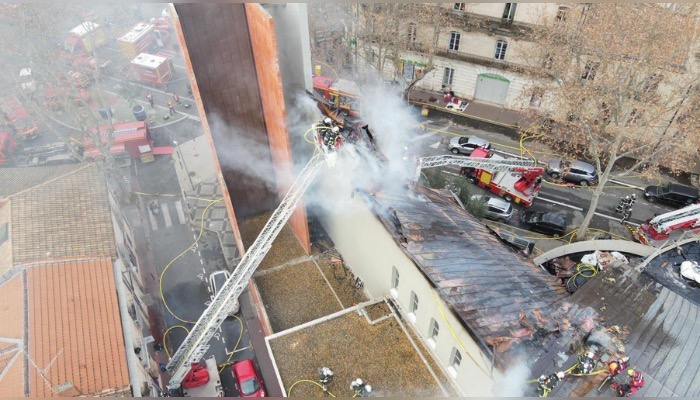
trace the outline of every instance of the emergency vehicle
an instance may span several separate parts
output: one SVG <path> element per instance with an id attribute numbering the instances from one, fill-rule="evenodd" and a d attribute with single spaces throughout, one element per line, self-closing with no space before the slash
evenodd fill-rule
<path id="1" fill-rule="evenodd" d="M 185 397 L 196 397 L 200 398 L 215 397 L 224 397 L 223 387 L 221 383 L 217 364 L 214 355 L 204 360 L 204 365 L 194 365 L 182 382 L 183 393 Z"/>
<path id="2" fill-rule="evenodd" d="M 132 59 L 141 53 L 148 52 L 157 47 L 164 47 L 168 41 L 170 34 L 167 29 L 156 29 L 156 25 L 150 23 L 140 22 L 134 26 L 131 30 L 118 39 L 119 48 L 123 56 L 128 59 Z"/>
<path id="3" fill-rule="evenodd" d="M 128 79 L 150 85 L 166 89 L 167 82 L 171 80 L 173 74 L 170 60 L 166 57 L 145 53 L 141 53 L 130 62 L 130 68 L 127 73 Z"/>
<path id="4" fill-rule="evenodd" d="M 147 125 L 144 121 L 137 121 L 135 122 L 119 123 L 113 124 L 114 131 L 112 135 L 112 145 L 110 151 L 111 154 L 118 155 L 128 153 L 131 158 L 137 158 L 152 155 L 153 149 L 153 140 Z M 83 142 L 85 158 L 99 158 L 102 154 L 90 138 L 86 138 Z M 103 145 L 109 141 L 108 126 L 100 126 L 99 130 Z"/>
<path id="5" fill-rule="evenodd" d="M 356 83 L 343 79 L 336 79 L 324 76 L 317 75 L 313 77 L 313 84 L 314 90 L 328 102 L 332 108 L 338 109 L 342 115 L 346 115 L 359 116 L 359 96 L 360 90 Z"/>
<path id="6" fill-rule="evenodd" d="M 107 37 L 102 26 L 94 22 L 86 21 L 77 26 L 69 31 L 62 48 L 61 52 L 61 56 L 71 61 L 77 57 L 84 56 L 105 44 L 107 40 Z"/>
<path id="7" fill-rule="evenodd" d="M 15 97 L 11 96 L 0 99 L 0 110 L 2 111 L 5 121 L 5 126 L 9 127 L 20 139 L 32 139 L 38 136 L 38 127 L 24 107 L 19 102 Z"/>
<path id="8" fill-rule="evenodd" d="M 470 182 L 482 188 L 486 188 L 491 192 L 505 198 L 506 201 L 522 204 L 526 207 L 530 206 L 536 197 L 541 187 L 541 179 L 544 169 L 540 167 L 523 167 L 515 168 L 511 171 L 503 171 L 493 172 L 486 169 L 463 167 L 460 170 L 460 174 L 465 176 Z M 492 155 L 488 150 L 481 148 L 476 148 L 468 158 L 489 158 L 494 161 L 505 160 L 502 156 Z"/>
<path id="9" fill-rule="evenodd" d="M 684 208 L 663 214 L 650 219 L 642 223 L 640 227 L 641 232 L 640 235 L 645 235 L 646 237 L 636 237 L 644 244 L 647 237 L 653 240 L 662 240 L 668 238 L 671 232 L 678 229 L 689 230 L 696 232 L 700 232 L 700 204 L 694 204 Z"/>

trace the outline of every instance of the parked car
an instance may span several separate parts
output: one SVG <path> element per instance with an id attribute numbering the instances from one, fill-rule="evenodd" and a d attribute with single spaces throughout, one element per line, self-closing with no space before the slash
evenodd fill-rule
<path id="1" fill-rule="evenodd" d="M 668 183 L 663 186 L 649 186 L 644 189 L 644 197 L 648 202 L 653 203 L 657 201 L 679 207 L 686 206 L 700 201 L 700 196 L 699 191 L 696 187 L 687 186 L 676 183 Z"/>
<path id="2" fill-rule="evenodd" d="M 491 145 L 489 141 L 475 136 L 470 136 L 468 137 L 465 136 L 461 137 L 454 137 L 449 141 L 448 148 L 452 153 L 457 154 L 471 155 L 474 150 L 479 147 L 489 150 L 491 149 Z"/>
<path id="3" fill-rule="evenodd" d="M 218 271 L 211 274 L 209 278 L 210 290 L 212 294 L 212 299 L 216 296 L 225 283 L 230 277 L 230 273 L 226 270 Z M 233 316 L 240 311 L 240 302 L 236 299 L 232 310 L 229 315 Z"/>
<path id="4" fill-rule="evenodd" d="M 596 185 L 598 182 L 598 176 L 594 166 L 588 163 L 576 160 L 558 158 L 549 162 L 546 169 L 547 172 L 552 178 L 557 179 L 560 177 L 565 181 L 571 182 L 583 186 Z"/>
<path id="5" fill-rule="evenodd" d="M 493 220 L 505 223 L 512 218 L 514 210 L 512 204 L 500 198 L 483 195 L 474 195 L 469 199 L 472 201 L 483 203 L 485 209 L 485 213 L 484 217 Z"/>
<path id="6" fill-rule="evenodd" d="M 239 397 L 266 397 L 263 380 L 253 360 L 251 359 L 246 359 L 234 364 L 232 368 L 232 372 L 234 379 L 234 383 L 239 393 Z"/>
<path id="7" fill-rule="evenodd" d="M 523 225 L 529 230 L 556 237 L 563 236 L 566 230 L 567 225 L 565 219 L 561 216 L 553 213 L 532 211 L 525 211 L 522 215 L 520 219 Z"/>

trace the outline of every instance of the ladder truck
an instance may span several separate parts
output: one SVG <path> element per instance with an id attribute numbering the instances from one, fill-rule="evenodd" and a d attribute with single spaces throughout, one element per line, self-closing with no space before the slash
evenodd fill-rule
<path id="1" fill-rule="evenodd" d="M 506 200 L 524 204 L 527 208 L 531 205 L 541 186 L 541 177 L 543 173 L 543 168 L 533 166 L 534 161 L 525 159 L 507 159 L 497 156 L 486 158 L 488 151 L 477 147 L 470 157 L 451 155 L 446 155 L 420 158 L 416 178 L 420 172 L 420 168 L 445 166 L 450 165 L 461 167 L 460 174 L 465 175 L 469 181 L 483 188 L 487 188 L 493 193 L 505 198 Z"/>
<path id="2" fill-rule="evenodd" d="M 700 230 L 700 204 L 694 204 L 678 210 L 673 211 L 657 216 L 646 221 L 641 224 L 640 229 L 643 233 L 639 235 L 645 235 L 653 240 L 662 240 L 668 238 L 670 233 L 674 230 L 680 229 L 691 230 Z M 640 236 L 638 239 L 643 240 Z"/>
<path id="3" fill-rule="evenodd" d="M 192 373 L 201 373 L 203 368 L 199 363 L 209 348 L 208 343 L 232 309 L 236 300 L 241 294 L 255 271 L 269 251 L 275 239 L 293 213 L 299 201 L 320 170 L 324 161 L 332 167 L 335 161 L 335 151 L 331 148 L 323 148 L 323 132 L 319 123 L 313 126 L 316 131 L 317 140 L 320 151 L 312 157 L 296 179 L 289 191 L 221 289 L 200 317 L 186 338 L 172 357 L 166 367 L 171 376 L 168 386 L 168 390 L 178 390 Z M 418 159 L 417 178 L 421 168 L 454 165 L 473 168 L 487 168 L 497 171 L 513 171 L 533 165 L 531 160 L 505 160 L 473 159 L 450 155 L 449 156 L 427 157 Z"/>

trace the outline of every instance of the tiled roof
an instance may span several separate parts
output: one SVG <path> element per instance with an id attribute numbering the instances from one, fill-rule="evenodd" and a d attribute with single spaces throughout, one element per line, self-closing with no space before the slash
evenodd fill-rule
<path id="1" fill-rule="evenodd" d="M 27 276 L 29 355 L 40 368 L 45 368 L 57 357 L 46 373 L 46 378 L 56 387 L 70 382 L 75 387 L 54 395 L 34 368 L 29 368 L 30 395 L 39 397 L 89 395 L 107 390 L 124 388 L 129 386 L 124 343 L 111 259 L 57 262 L 26 269 L 23 273 Z"/>
<path id="2" fill-rule="evenodd" d="M 0 297 L 2 301 L 0 305 L 0 318 L 3 322 L 0 327 L 0 397 L 22 397 L 24 393 L 22 376 L 23 372 L 23 358 L 20 352 L 23 345 L 23 338 L 24 306 L 21 275 L 17 275 L 0 287 Z"/>
<path id="3" fill-rule="evenodd" d="M 513 331 L 522 328 L 520 321 L 522 312 L 529 316 L 533 312 L 540 316 L 547 314 L 549 306 L 566 297 L 566 292 L 555 280 L 539 269 L 530 261 L 501 242 L 481 222 L 457 205 L 449 194 L 415 184 L 409 191 L 375 193 L 373 198 L 365 197 L 369 202 L 374 203 L 374 210 L 402 249 L 417 265 L 437 289 L 442 298 L 453 310 L 483 345 L 503 337 L 512 336 Z"/>
<path id="4" fill-rule="evenodd" d="M 42 260 L 109 256 L 115 257 L 114 237 L 110 213 L 106 184 L 96 165 L 92 164 L 62 175 L 11 197 L 12 231 L 12 251 L 15 265 Z M 33 168 L 15 169 L 15 173 L 20 177 L 26 174 L 28 180 L 34 176 Z"/>
<path id="5" fill-rule="evenodd" d="M 4 168 L 0 168 L 0 197 L 6 197 L 31 188 L 84 167 L 83 165 L 75 164 L 67 164 L 45 167 Z"/>

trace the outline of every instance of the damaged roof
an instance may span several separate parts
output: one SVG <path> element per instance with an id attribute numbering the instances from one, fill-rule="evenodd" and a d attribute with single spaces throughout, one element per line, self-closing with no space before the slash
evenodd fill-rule
<path id="1" fill-rule="evenodd" d="M 552 337 L 552 341 L 542 348 L 541 356 L 532 369 L 532 377 L 554 372 L 559 369 L 563 370 L 576 363 L 577 357 L 576 350 L 585 347 L 587 334 L 594 325 L 606 327 L 612 338 L 620 337 L 610 354 L 617 353 L 629 356 L 631 367 L 644 373 L 646 384 L 634 397 L 666 397 L 673 396 L 696 397 L 700 395 L 700 380 L 696 379 L 700 371 L 700 307 L 673 286 L 669 287 L 654 278 L 650 273 L 615 268 L 603 271 L 589 281 L 568 300 L 571 307 L 560 319 L 571 321 L 575 328 Z M 602 392 L 596 391 L 606 374 L 596 376 L 567 378 L 552 391 L 551 396 L 561 397 L 574 396 L 615 396 L 607 384 Z M 564 352 L 568 360 L 558 367 L 553 366 L 558 354 Z M 622 333 L 618 335 L 612 330 L 612 326 L 618 326 Z"/>
<path id="2" fill-rule="evenodd" d="M 525 326 L 520 322 L 530 316 L 534 320 L 544 322 L 547 318 L 550 306 L 567 296 L 565 289 L 558 284 L 556 279 L 538 268 L 522 254 L 515 251 L 492 234 L 484 224 L 457 205 L 449 193 L 416 185 L 410 187 L 408 197 L 405 191 L 388 191 L 375 193 L 373 197 L 366 196 L 380 219 L 400 246 L 438 290 L 439 294 L 482 346 L 489 352 L 504 340 L 521 334 Z M 499 361 L 507 361 L 499 354 Z"/>

